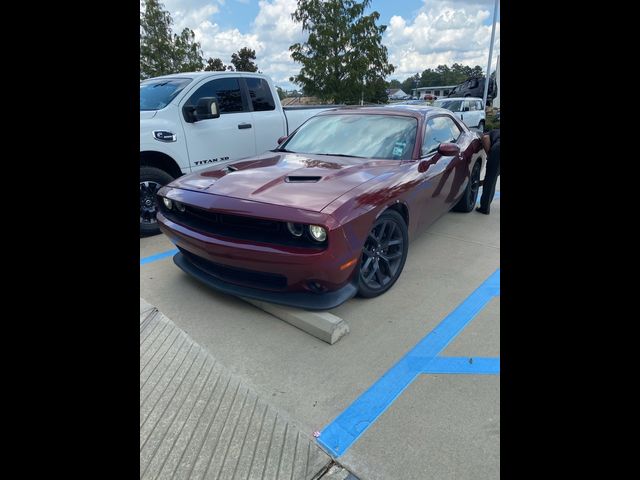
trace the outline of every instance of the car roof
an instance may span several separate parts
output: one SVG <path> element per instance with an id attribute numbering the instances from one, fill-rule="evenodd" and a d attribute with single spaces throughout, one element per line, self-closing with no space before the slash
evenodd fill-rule
<path id="1" fill-rule="evenodd" d="M 454 100 L 478 100 L 482 101 L 483 99 L 479 97 L 441 97 L 437 100 L 435 101 Z"/>
<path id="2" fill-rule="evenodd" d="M 362 113 L 371 114 L 383 114 L 388 115 L 392 114 L 406 116 L 411 116 L 416 118 L 421 117 L 425 117 L 432 114 L 439 114 L 443 113 L 451 115 L 450 110 L 438 107 L 426 105 L 389 105 L 378 107 L 362 106 L 347 106 L 323 111 L 317 115 L 334 114 Z"/>

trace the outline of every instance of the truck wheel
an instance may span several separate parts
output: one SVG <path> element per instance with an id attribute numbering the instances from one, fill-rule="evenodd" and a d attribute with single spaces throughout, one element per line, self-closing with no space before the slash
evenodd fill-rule
<path id="1" fill-rule="evenodd" d="M 154 235 L 160 233 L 156 218 L 157 208 L 156 194 L 159 189 L 173 180 L 173 177 L 164 171 L 156 167 L 142 166 L 140 169 L 140 235 L 145 236 Z"/>

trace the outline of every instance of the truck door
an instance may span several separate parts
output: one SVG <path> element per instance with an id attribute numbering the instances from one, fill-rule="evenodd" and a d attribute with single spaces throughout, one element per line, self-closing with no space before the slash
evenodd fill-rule
<path id="1" fill-rule="evenodd" d="M 239 77 L 221 77 L 209 81 L 202 85 L 190 96 L 179 104 L 184 128 L 190 166 L 193 172 L 211 166 L 222 161 L 240 159 L 256 154 L 255 135 L 255 129 L 253 125 L 253 119 L 246 96 L 242 94 Z M 220 113 L 219 118 L 196 121 L 191 123 L 187 121 L 182 110 L 184 106 L 195 106 L 201 97 L 213 97 L 217 99 Z"/>

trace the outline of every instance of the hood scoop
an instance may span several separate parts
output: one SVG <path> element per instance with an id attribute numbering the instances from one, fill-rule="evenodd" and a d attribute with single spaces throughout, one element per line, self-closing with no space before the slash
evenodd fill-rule
<path id="1" fill-rule="evenodd" d="M 286 177 L 285 178 L 285 182 L 290 183 L 314 183 L 319 181 L 322 177 L 320 176 L 295 176 L 291 175 Z"/>

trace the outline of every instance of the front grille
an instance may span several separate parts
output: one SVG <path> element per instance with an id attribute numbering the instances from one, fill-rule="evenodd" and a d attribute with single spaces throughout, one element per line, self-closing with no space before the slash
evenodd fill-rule
<path id="1" fill-rule="evenodd" d="M 161 201 L 159 201 L 160 209 L 163 215 L 171 221 L 200 232 L 218 235 L 230 238 L 251 241 L 304 248 L 325 249 L 328 241 L 318 242 L 311 239 L 307 231 L 300 237 L 294 237 L 289 233 L 285 222 L 234 215 L 206 210 L 196 207 L 185 205 L 185 212 L 180 212 L 174 209 L 168 210 Z"/>
<path id="2" fill-rule="evenodd" d="M 215 263 L 193 254 L 180 247 L 177 248 L 186 256 L 189 261 L 201 270 L 221 280 L 228 282 L 245 286 L 271 290 L 282 290 L 286 288 L 287 284 L 287 279 L 284 275 L 267 273 L 227 266 Z"/>

